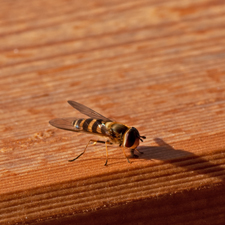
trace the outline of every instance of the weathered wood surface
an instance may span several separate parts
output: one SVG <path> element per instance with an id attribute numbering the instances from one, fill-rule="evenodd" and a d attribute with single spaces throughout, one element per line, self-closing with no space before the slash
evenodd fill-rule
<path id="1" fill-rule="evenodd" d="M 225 224 L 225 192 L 223 187 L 225 176 L 225 145 L 224 140 L 225 128 L 225 1 L 206 0 L 194 1 L 116 1 L 60 1 L 19 1 L 0 1 L 0 166 L 0 224 L 30 223 L 47 224 L 65 223 L 70 224 L 90 224 L 90 218 L 93 224 L 139 224 L 172 224 Z M 132 163 L 128 165 L 120 148 L 109 148 L 109 166 L 105 168 L 105 146 L 89 147 L 86 153 L 74 163 L 67 162 L 81 153 L 91 136 L 55 129 L 48 124 L 49 120 L 58 117 L 82 116 L 67 104 L 66 100 L 74 100 L 82 103 L 106 116 L 135 127 L 147 138 L 139 149 L 145 153 L 137 159 L 131 159 Z"/>

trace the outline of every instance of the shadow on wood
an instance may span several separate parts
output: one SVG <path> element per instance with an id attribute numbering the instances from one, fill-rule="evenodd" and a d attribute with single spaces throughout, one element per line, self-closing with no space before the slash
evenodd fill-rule
<path id="1" fill-rule="evenodd" d="M 175 167 L 179 167 L 183 168 L 187 171 L 189 171 L 192 173 L 200 174 L 210 176 L 208 177 L 213 177 L 218 178 L 223 181 L 225 180 L 221 176 L 222 173 L 223 175 L 225 171 L 223 167 L 220 167 L 220 165 L 212 163 L 209 161 L 199 156 L 187 151 L 179 149 L 175 149 L 171 146 L 159 138 L 155 138 L 154 141 L 160 146 L 140 146 L 139 149 L 143 154 L 138 156 L 140 159 L 153 160 L 155 159 L 164 161 L 165 163 L 169 163 L 175 166 Z"/>

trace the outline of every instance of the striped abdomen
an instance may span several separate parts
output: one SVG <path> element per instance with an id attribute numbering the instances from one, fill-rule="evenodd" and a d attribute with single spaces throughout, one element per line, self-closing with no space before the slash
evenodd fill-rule
<path id="1" fill-rule="evenodd" d="M 89 132 L 91 133 L 95 133 L 101 135 L 108 136 L 110 135 L 106 126 L 107 125 L 113 122 L 106 122 L 102 120 L 97 119 L 93 119 L 89 118 L 87 119 L 78 119 L 74 121 L 72 125 L 77 129 L 81 131 Z"/>

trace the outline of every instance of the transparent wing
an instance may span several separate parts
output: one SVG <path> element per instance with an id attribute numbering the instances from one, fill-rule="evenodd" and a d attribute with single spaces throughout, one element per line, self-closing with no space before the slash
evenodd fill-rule
<path id="1" fill-rule="evenodd" d="M 77 128 L 73 126 L 73 121 L 77 120 L 77 118 L 73 117 L 69 117 L 71 118 L 56 118 L 49 121 L 50 124 L 55 127 L 58 128 L 66 130 L 68 130 L 76 132 L 80 132 L 81 130 L 82 129 L 77 129 Z"/>
<path id="2" fill-rule="evenodd" d="M 71 106 L 79 111 L 84 114 L 91 118 L 95 119 L 99 119 L 103 120 L 107 122 L 112 122 L 112 120 L 111 120 L 108 118 L 107 118 L 91 109 L 77 102 L 73 101 L 68 101 L 68 102 Z"/>

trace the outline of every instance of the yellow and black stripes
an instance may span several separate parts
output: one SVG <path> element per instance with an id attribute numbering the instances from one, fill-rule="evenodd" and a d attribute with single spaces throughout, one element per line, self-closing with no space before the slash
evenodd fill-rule
<path id="1" fill-rule="evenodd" d="M 74 120 L 72 123 L 72 124 L 75 128 L 79 130 L 81 126 L 82 127 L 81 125 L 80 125 L 83 120 L 84 119 L 76 119 L 78 120 Z"/>
<path id="2" fill-rule="evenodd" d="M 74 123 L 72 124 L 77 130 L 82 131 L 93 133 L 97 134 L 104 135 L 108 136 L 109 135 L 108 128 L 107 130 L 106 123 L 108 126 L 108 123 L 113 123 L 111 122 L 104 122 L 103 120 L 97 119 L 93 119 L 90 118 L 86 119 L 78 119 L 72 122 Z"/>

